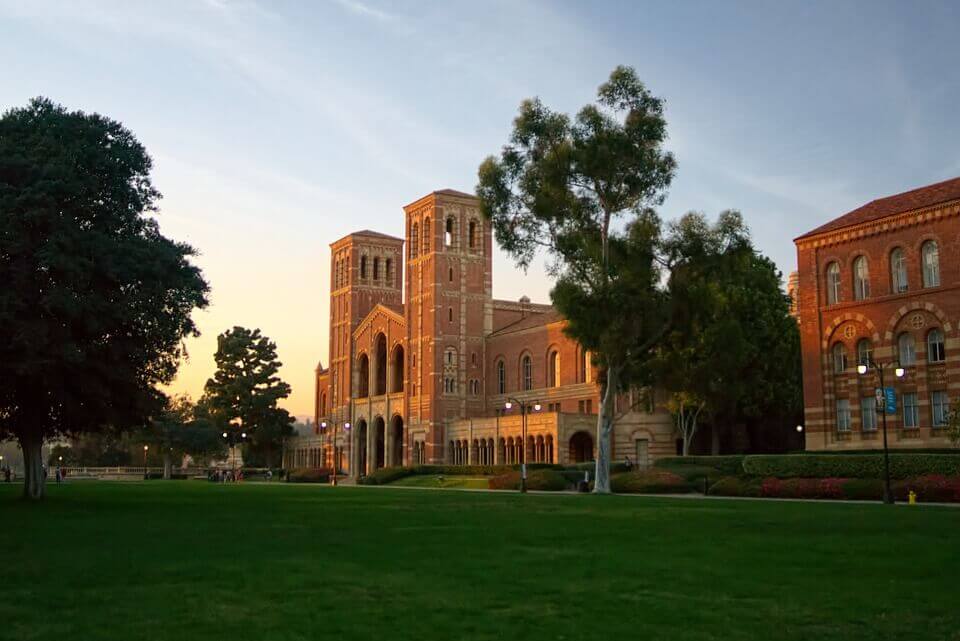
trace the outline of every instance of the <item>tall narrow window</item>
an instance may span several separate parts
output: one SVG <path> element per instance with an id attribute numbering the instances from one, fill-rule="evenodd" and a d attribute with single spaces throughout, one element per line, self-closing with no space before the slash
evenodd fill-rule
<path id="1" fill-rule="evenodd" d="M 429 217 L 426 217 L 423 222 L 423 241 L 422 245 L 424 254 L 430 253 L 431 248 L 431 236 L 432 234 L 431 221 Z"/>
<path id="2" fill-rule="evenodd" d="M 946 391 L 940 390 L 931 392 L 932 420 L 932 426 L 935 428 L 945 427 L 948 423 L 950 410 L 948 395 Z"/>
<path id="3" fill-rule="evenodd" d="M 496 365 L 497 385 L 498 394 L 502 394 L 506 393 L 505 374 L 505 365 L 503 360 L 498 360 Z"/>
<path id="4" fill-rule="evenodd" d="M 385 280 L 389 286 L 393 286 L 393 280 L 392 259 L 387 258 L 385 262 Z"/>
<path id="5" fill-rule="evenodd" d="M 451 307 L 449 308 L 448 309 L 448 321 L 452 323 L 453 321 L 453 308 Z"/>
<path id="6" fill-rule="evenodd" d="M 854 295 L 856 300 L 864 300 L 870 297 L 869 268 L 868 262 L 866 256 L 860 256 L 853 262 L 854 276 Z"/>
<path id="7" fill-rule="evenodd" d="M 558 387 L 560 384 L 560 359 L 558 351 L 554 350 L 550 352 L 548 357 L 549 377 L 549 386 L 554 387 Z"/>
<path id="8" fill-rule="evenodd" d="M 360 278 L 365 279 L 367 275 L 367 256 L 361 256 L 360 265 Z"/>
<path id="9" fill-rule="evenodd" d="M 945 352 L 944 335 L 940 329 L 934 327 L 927 335 L 927 362 L 941 362 L 945 361 Z"/>
<path id="10" fill-rule="evenodd" d="M 931 240 L 924 243 L 921 249 L 923 269 L 923 281 L 924 287 L 936 287 L 940 285 L 939 252 L 938 246 L 936 242 Z"/>
<path id="11" fill-rule="evenodd" d="M 838 431 L 845 432 L 849 431 L 850 427 L 850 407 L 848 399 L 839 399 L 837 402 L 837 427 Z"/>
<path id="12" fill-rule="evenodd" d="M 861 430 L 865 432 L 877 430 L 876 400 L 874 396 L 861 398 Z"/>
<path id="13" fill-rule="evenodd" d="M 847 354 L 845 345 L 839 342 L 834 344 L 832 352 L 833 354 L 833 367 L 835 373 L 843 373 L 847 368 Z"/>
<path id="14" fill-rule="evenodd" d="M 897 343 L 899 361 L 900 365 L 906 367 L 914 365 L 916 361 L 916 351 L 915 340 L 912 334 L 908 332 L 904 332 L 899 335 Z"/>
<path id="15" fill-rule="evenodd" d="M 379 257 L 374 257 L 373 262 L 373 280 L 376 281 L 379 279 L 380 273 L 380 266 Z"/>
<path id="16" fill-rule="evenodd" d="M 522 375 L 521 377 L 522 381 L 522 388 L 524 391 L 528 391 L 532 389 L 532 360 L 529 355 L 525 355 L 522 359 L 521 365 Z"/>
<path id="17" fill-rule="evenodd" d="M 828 266 L 827 271 L 827 296 L 828 304 L 837 304 L 841 299 L 841 284 L 839 263 L 835 262 L 831 262 Z"/>
<path id="18" fill-rule="evenodd" d="M 448 278 L 449 282 L 453 282 L 454 278 L 454 271 L 452 267 L 448 267 Z"/>
<path id="19" fill-rule="evenodd" d="M 870 362 L 872 359 L 872 343 L 867 339 L 861 339 L 857 344 L 857 364 L 859 365 L 870 366 Z"/>
<path id="20" fill-rule="evenodd" d="M 891 269 L 892 289 L 893 293 L 902 293 L 908 291 L 907 269 L 905 255 L 902 248 L 895 248 L 891 254 Z"/>
<path id="21" fill-rule="evenodd" d="M 445 247 L 450 247 L 453 245 L 454 229 L 454 222 L 453 218 L 447 218 L 445 226 L 445 231 L 444 235 Z"/>
<path id="22" fill-rule="evenodd" d="M 419 235 L 419 227 L 418 223 L 413 223 L 410 234 L 410 251 L 409 249 L 410 258 L 416 258 L 418 254 L 420 240 Z"/>
<path id="23" fill-rule="evenodd" d="M 918 398 L 916 393 L 905 393 L 903 396 L 903 428 L 910 429 L 919 427 L 919 415 Z"/>
<path id="24" fill-rule="evenodd" d="M 471 250 L 476 248 L 477 244 L 477 225 L 476 221 L 470 220 L 468 227 L 468 245 Z"/>

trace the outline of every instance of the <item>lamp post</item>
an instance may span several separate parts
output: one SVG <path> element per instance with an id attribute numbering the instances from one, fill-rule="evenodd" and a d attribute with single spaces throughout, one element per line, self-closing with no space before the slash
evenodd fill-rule
<path id="1" fill-rule="evenodd" d="M 143 448 L 144 480 L 149 480 L 147 465 L 147 456 L 149 448 L 149 445 L 144 445 Z M 62 461 L 62 456 L 61 459 Z"/>
<path id="2" fill-rule="evenodd" d="M 535 411 L 540 411 L 541 406 L 538 401 L 531 404 L 526 401 L 523 401 L 512 398 L 508 398 L 504 406 L 506 410 L 510 410 L 515 402 L 520 407 L 522 418 L 521 457 L 520 456 L 521 466 L 521 476 L 520 493 L 526 493 L 526 452 L 527 438 L 526 434 L 527 430 L 527 420 L 528 408 L 532 408 Z"/>
<path id="3" fill-rule="evenodd" d="M 248 434 L 244 431 L 240 431 L 242 427 L 242 418 L 237 417 L 236 421 L 231 421 L 227 430 L 223 431 L 222 435 L 229 449 L 229 457 L 231 465 L 231 469 L 234 479 L 236 479 L 236 444 L 239 442 L 246 442 Z M 229 428 L 236 428 L 234 431 Z"/>
<path id="4" fill-rule="evenodd" d="M 895 364 L 893 362 L 879 363 L 868 357 L 867 363 L 859 363 L 857 369 L 858 375 L 865 375 L 870 367 L 876 371 L 883 396 L 878 396 L 877 401 L 882 414 L 884 461 L 884 488 L 883 503 L 888 504 L 893 504 L 894 500 L 890 484 L 889 457 L 887 427 L 887 408 L 885 400 L 886 389 L 884 385 L 884 369 L 895 365 L 894 372 L 897 378 L 902 378 L 906 372 L 899 362 Z"/>
<path id="5" fill-rule="evenodd" d="M 331 453 L 332 465 L 331 486 L 337 486 L 338 459 L 337 454 L 337 444 L 336 440 L 337 436 L 337 421 L 331 421 L 332 431 L 332 444 Z M 344 431 L 347 432 L 351 429 L 351 425 L 349 421 L 344 423 Z M 328 422 L 324 421 L 320 425 L 321 431 L 325 431 L 328 426 Z"/>

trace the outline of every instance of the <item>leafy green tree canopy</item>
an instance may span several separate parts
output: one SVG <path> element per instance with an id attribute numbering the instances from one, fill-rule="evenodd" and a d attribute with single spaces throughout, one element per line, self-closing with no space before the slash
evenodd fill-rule
<path id="1" fill-rule="evenodd" d="M 40 97 L 26 107 L 8 110 L 0 119 L 0 294 L 0 438 L 18 438 L 25 457 L 25 496 L 38 499 L 44 495 L 41 452 L 43 440 L 59 435 L 75 435 L 112 426 L 138 425 L 161 407 L 163 397 L 155 387 L 172 379 L 183 354 L 183 337 L 198 334 L 190 312 L 206 305 L 208 288 L 199 269 L 190 262 L 194 248 L 163 236 L 153 215 L 160 195 L 150 181 L 151 159 L 132 133 L 117 122 L 97 114 L 73 112 Z"/>
<path id="2" fill-rule="evenodd" d="M 662 100 L 652 95 L 630 67 L 617 67 L 599 89 L 597 102 L 583 107 L 573 120 L 544 106 L 538 98 L 522 102 L 510 140 L 498 158 L 489 156 L 480 166 L 477 191 L 484 215 L 491 220 L 499 244 L 525 269 L 541 248 L 549 256 L 551 272 L 559 279 L 550 297 L 569 322 L 568 333 L 593 353 L 600 369 L 602 399 L 598 421 L 596 492 L 609 492 L 610 437 L 614 418 L 614 397 L 640 370 L 629 364 L 642 362 L 664 327 L 664 299 L 657 286 L 660 275 L 656 251 L 661 226 L 652 208 L 661 204 L 674 173 L 675 159 L 662 148 L 667 136 Z"/>

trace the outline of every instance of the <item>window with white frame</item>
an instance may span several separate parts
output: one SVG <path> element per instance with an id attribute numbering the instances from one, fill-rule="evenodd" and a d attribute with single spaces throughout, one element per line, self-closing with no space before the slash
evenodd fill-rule
<path id="1" fill-rule="evenodd" d="M 891 269 L 892 293 L 902 293 L 908 291 L 908 286 L 907 269 L 905 255 L 903 249 L 898 247 L 891 252 Z"/>
<path id="2" fill-rule="evenodd" d="M 945 361 L 945 348 L 943 332 L 938 328 L 934 328 L 929 331 L 927 335 L 927 362 L 941 362 Z"/>
<path id="3" fill-rule="evenodd" d="M 833 367 L 835 373 L 843 373 L 847 368 L 847 354 L 845 345 L 839 342 L 834 344 L 832 352 L 833 356 Z"/>
<path id="4" fill-rule="evenodd" d="M 841 299 L 841 285 L 840 268 L 838 262 L 831 262 L 827 268 L 827 294 L 828 304 L 837 304 Z"/>
<path id="5" fill-rule="evenodd" d="M 916 349 L 914 336 L 910 332 L 905 332 L 900 334 L 897 341 L 898 355 L 900 365 L 906 367 L 914 365 L 916 361 Z"/>
<path id="6" fill-rule="evenodd" d="M 921 250 L 923 275 L 923 283 L 924 287 L 936 287 L 940 285 L 939 252 L 938 245 L 936 241 L 931 240 L 924 243 Z"/>
<path id="7" fill-rule="evenodd" d="M 849 400 L 847 399 L 839 399 L 836 404 L 837 416 L 837 430 L 843 432 L 849 431 L 850 427 L 851 416 Z"/>
<path id="8" fill-rule="evenodd" d="M 854 296 L 856 300 L 864 300 L 870 298 L 869 265 L 866 256 L 860 256 L 853 262 L 854 278 Z"/>
<path id="9" fill-rule="evenodd" d="M 497 385 L 498 394 L 503 394 L 506 392 L 505 377 L 505 366 L 504 362 L 501 358 L 500 360 L 498 360 L 496 365 Z"/>
<path id="10" fill-rule="evenodd" d="M 532 378 L 532 360 L 529 355 L 525 355 L 522 359 L 521 364 L 521 370 L 522 390 L 527 391 L 533 389 Z"/>
<path id="11" fill-rule="evenodd" d="M 903 402 L 903 427 L 909 429 L 915 428 L 919 427 L 919 415 L 918 398 L 916 393 L 904 393 L 902 398 Z"/>
<path id="12" fill-rule="evenodd" d="M 873 431 L 877 429 L 877 417 L 876 398 L 872 396 L 861 398 L 861 430 L 865 432 L 869 431 Z"/>
<path id="13" fill-rule="evenodd" d="M 932 420 L 932 424 L 934 428 L 944 427 L 948 424 L 950 411 L 949 398 L 947 392 L 943 390 L 939 390 L 931 392 Z"/>
<path id="14" fill-rule="evenodd" d="M 869 367 L 872 356 L 872 343 L 867 339 L 861 339 L 857 344 L 857 364 Z"/>

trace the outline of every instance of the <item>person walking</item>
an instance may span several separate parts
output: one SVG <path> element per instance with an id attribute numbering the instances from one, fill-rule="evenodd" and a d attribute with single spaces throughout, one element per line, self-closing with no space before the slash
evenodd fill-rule
<path id="1" fill-rule="evenodd" d="M 62 473 L 61 468 L 58 464 L 55 471 L 56 484 L 58 485 L 61 483 L 62 477 Z"/>

